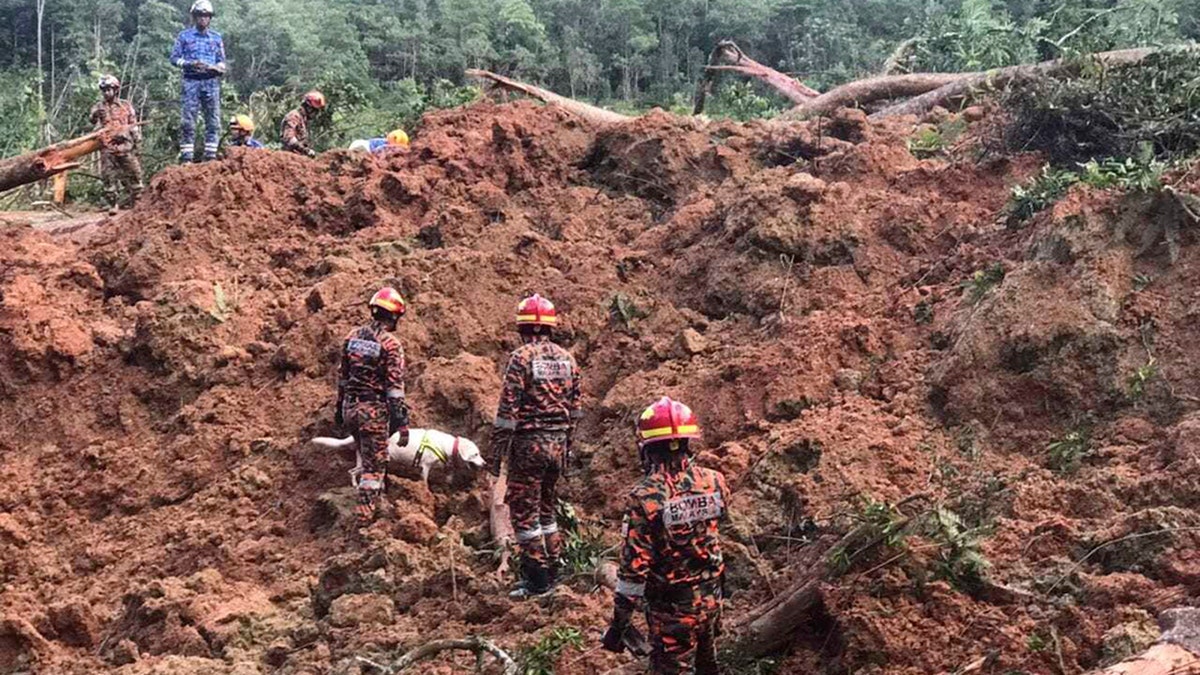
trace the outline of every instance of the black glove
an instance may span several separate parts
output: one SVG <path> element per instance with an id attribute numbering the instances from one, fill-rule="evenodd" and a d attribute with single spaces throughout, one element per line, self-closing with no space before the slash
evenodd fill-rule
<path id="1" fill-rule="evenodd" d="M 513 435 L 513 431 L 509 429 L 493 428 L 490 444 L 490 456 L 488 459 L 488 470 L 495 478 L 500 476 L 502 463 L 508 453 L 511 446 Z"/>
<path id="2" fill-rule="evenodd" d="M 614 623 L 610 623 L 602 639 L 602 648 L 608 651 L 616 653 L 622 653 L 625 649 L 623 635 L 625 628 L 618 626 Z"/>
<path id="3" fill-rule="evenodd" d="M 409 419 L 408 409 L 403 399 L 399 398 L 389 398 L 387 401 L 389 421 L 389 428 L 388 432 L 389 436 L 402 429 L 407 430 Z"/>

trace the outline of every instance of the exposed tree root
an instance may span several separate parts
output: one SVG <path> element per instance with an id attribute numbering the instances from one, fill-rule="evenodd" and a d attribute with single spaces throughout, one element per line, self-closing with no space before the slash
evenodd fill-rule
<path id="1" fill-rule="evenodd" d="M 502 664 L 504 675 L 517 675 L 519 667 L 509 654 L 490 641 L 477 637 L 464 639 L 446 639 L 429 642 L 406 653 L 390 665 L 381 665 L 360 657 L 359 661 L 380 670 L 387 675 L 397 675 L 419 662 L 432 657 L 443 651 L 452 650 L 469 651 L 477 655 L 476 672 L 482 672 L 484 658 L 489 654 Z"/>

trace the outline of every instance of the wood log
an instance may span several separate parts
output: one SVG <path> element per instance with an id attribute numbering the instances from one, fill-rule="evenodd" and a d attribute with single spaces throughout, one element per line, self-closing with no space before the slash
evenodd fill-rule
<path id="1" fill-rule="evenodd" d="M 465 75 L 490 81 L 505 89 L 522 93 L 548 104 L 555 105 L 582 119 L 598 126 L 607 126 L 631 121 L 631 117 L 559 95 L 551 91 L 521 82 L 484 70 L 468 69 Z"/>
<path id="2" fill-rule="evenodd" d="M 122 127 L 115 129 L 105 129 L 8 159 L 0 160 L 0 192 L 48 178 L 58 173 L 79 167 L 77 160 L 100 149 L 111 136 L 128 131 L 132 127 Z"/>
<path id="3" fill-rule="evenodd" d="M 797 119 L 813 115 L 829 114 L 840 108 L 847 107 L 859 107 L 877 101 L 915 96 L 941 88 L 973 75 L 973 73 L 914 73 L 910 74 L 874 77 L 847 83 L 795 107 L 783 114 L 783 119 Z"/>
<path id="4" fill-rule="evenodd" d="M 967 99 L 1015 84 L 1043 77 L 1076 75 L 1089 60 L 1104 66 L 1126 65 L 1136 63 L 1161 50 L 1154 48 L 1135 48 L 1097 53 L 1083 58 L 1059 59 L 1033 64 L 1027 64 L 962 75 L 934 89 L 926 91 L 906 101 L 892 105 L 872 115 L 877 118 L 901 115 L 921 115 L 936 107 Z"/>
<path id="5" fill-rule="evenodd" d="M 762 81 L 794 104 L 802 104 L 820 95 L 820 92 L 789 76 L 754 60 L 748 56 L 731 40 L 720 40 L 710 54 L 704 77 L 699 84 L 694 101 L 693 114 L 701 114 L 711 89 L 713 76 L 721 72 L 733 72 Z"/>
<path id="6" fill-rule="evenodd" d="M 496 572 L 500 577 L 508 573 L 511 554 L 511 548 L 515 540 L 515 534 L 511 522 L 511 515 L 509 507 L 505 502 L 507 482 L 506 467 L 502 467 L 501 476 L 492 482 L 489 507 L 489 524 L 494 543 L 498 546 L 500 553 L 500 560 Z"/>

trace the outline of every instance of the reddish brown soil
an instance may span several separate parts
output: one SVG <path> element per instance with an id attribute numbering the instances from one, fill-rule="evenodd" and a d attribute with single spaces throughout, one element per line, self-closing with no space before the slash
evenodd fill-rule
<path id="1" fill-rule="evenodd" d="M 516 654 L 555 627 L 578 626 L 588 644 L 563 654 L 557 673 L 598 673 L 630 661 L 595 649 L 611 598 L 580 580 L 546 603 L 511 604 L 487 554 L 483 478 L 435 476 L 431 493 L 407 475 L 392 482 L 395 514 L 376 526 L 377 545 L 356 542 L 346 522 L 348 456 L 315 451 L 306 439 L 329 431 L 338 338 L 363 317 L 363 299 L 383 282 L 398 285 L 412 305 L 398 333 L 410 357 L 410 396 L 415 422 L 486 440 L 516 300 L 533 289 L 552 297 L 567 320 L 562 338 L 584 366 L 587 417 L 579 435 L 581 473 L 564 490 L 586 518 L 603 521 L 615 543 L 623 493 L 638 475 L 630 419 L 650 398 L 667 393 L 692 403 L 707 430 L 701 461 L 727 472 L 738 493 L 726 538 L 731 561 L 730 619 L 787 586 L 815 532 L 839 530 L 867 499 L 890 503 L 918 493 L 961 519 L 990 565 L 982 587 L 939 575 L 948 548 L 918 535 L 904 557 L 886 549 L 829 586 L 777 672 L 949 673 L 988 656 L 979 672 L 1080 672 L 1154 639 L 1153 614 L 1195 598 L 1200 577 L 1195 531 L 1200 495 L 1200 345 L 1194 339 L 1200 254 L 1186 227 L 1173 265 L 1163 233 L 1184 222 L 1168 199 L 1078 191 L 1019 231 L 998 224 L 1011 185 L 1035 170 L 1036 157 L 916 160 L 907 150 L 905 124 L 872 125 L 850 112 L 821 124 L 703 123 L 656 114 L 599 133 L 552 109 L 523 104 L 477 106 L 427 116 L 410 153 L 384 161 L 331 152 L 314 161 L 279 153 L 239 153 L 220 163 L 168 169 L 154 179 L 140 205 L 83 237 L 0 224 L 0 672 L 247 673 L 354 673 L 356 655 L 379 660 L 435 637 L 488 636 Z M 1074 473 L 1048 469 L 1048 445 L 1073 430 L 1086 431 L 1089 450 Z M 1008 276 L 975 303 L 960 285 L 975 272 L 1000 262 Z M 462 656 L 420 672 L 471 672 Z"/>

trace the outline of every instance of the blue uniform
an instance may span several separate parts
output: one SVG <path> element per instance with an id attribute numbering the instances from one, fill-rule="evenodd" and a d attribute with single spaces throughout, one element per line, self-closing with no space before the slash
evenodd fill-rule
<path id="1" fill-rule="evenodd" d="M 380 138 L 373 138 L 368 140 L 369 146 L 369 151 L 372 153 L 376 153 L 387 147 L 387 139 L 382 137 Z"/>
<path id="2" fill-rule="evenodd" d="M 213 30 L 200 31 L 194 26 L 180 33 L 176 40 L 170 57 L 171 63 L 183 70 L 183 86 L 181 111 L 180 152 L 182 161 L 191 161 L 194 146 L 196 115 L 202 107 L 204 115 L 205 133 L 204 154 L 206 159 L 215 158 L 219 140 L 220 122 L 220 82 L 221 72 L 211 67 L 223 68 L 225 63 L 225 52 L 221 35 Z"/>
<path id="3" fill-rule="evenodd" d="M 265 148 L 264 144 L 252 137 L 245 137 L 241 138 L 232 138 L 228 141 L 228 145 L 259 149 Z"/>

